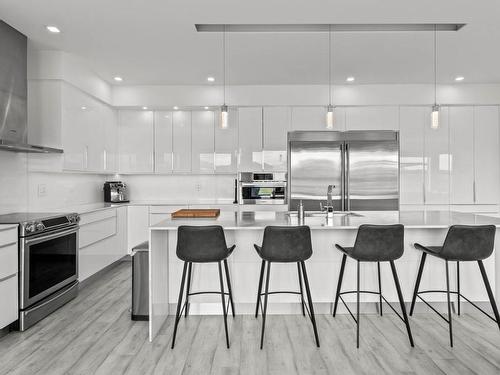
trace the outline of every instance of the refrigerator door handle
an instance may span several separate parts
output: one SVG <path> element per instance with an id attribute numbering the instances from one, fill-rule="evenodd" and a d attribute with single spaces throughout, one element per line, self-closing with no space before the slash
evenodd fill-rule
<path id="1" fill-rule="evenodd" d="M 345 182 L 344 190 L 345 208 L 346 211 L 350 211 L 350 204 L 349 187 L 350 183 L 349 178 L 349 167 L 350 169 L 349 160 L 349 144 L 345 142 L 345 152 L 344 154 L 345 162 L 344 166 Z"/>
<path id="2" fill-rule="evenodd" d="M 345 211 L 346 210 L 345 203 L 345 174 L 346 170 L 345 159 L 345 143 L 340 144 L 341 156 L 341 169 L 342 167 L 341 176 L 341 190 L 340 195 L 341 211 Z"/>

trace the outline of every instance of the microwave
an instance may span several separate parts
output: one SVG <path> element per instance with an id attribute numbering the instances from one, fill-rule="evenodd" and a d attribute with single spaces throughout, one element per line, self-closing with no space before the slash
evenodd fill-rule
<path id="1" fill-rule="evenodd" d="M 286 204 L 286 173 L 282 172 L 240 172 L 238 178 L 238 202 L 241 204 Z"/>

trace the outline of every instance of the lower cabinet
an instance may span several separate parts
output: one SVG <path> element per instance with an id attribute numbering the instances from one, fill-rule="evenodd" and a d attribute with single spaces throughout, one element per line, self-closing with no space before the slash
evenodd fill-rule
<path id="1" fill-rule="evenodd" d="M 127 228 L 127 207 L 120 207 L 89 213 L 81 214 L 81 221 L 79 239 L 79 279 L 81 282 L 109 265 L 120 259 L 127 254 L 126 244 Z"/>
<path id="2" fill-rule="evenodd" d="M 17 226 L 0 226 L 0 314 L 0 329 L 4 328 L 18 319 L 18 243 Z"/>

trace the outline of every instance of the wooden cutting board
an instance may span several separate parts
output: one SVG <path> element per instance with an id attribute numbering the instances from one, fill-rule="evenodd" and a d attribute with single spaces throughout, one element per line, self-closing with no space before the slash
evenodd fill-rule
<path id="1" fill-rule="evenodd" d="M 220 209 L 181 209 L 171 214 L 172 219 L 173 218 L 215 218 L 219 216 L 220 214 Z"/>

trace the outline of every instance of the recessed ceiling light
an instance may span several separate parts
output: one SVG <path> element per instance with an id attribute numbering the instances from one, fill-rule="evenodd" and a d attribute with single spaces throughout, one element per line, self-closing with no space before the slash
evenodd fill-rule
<path id="1" fill-rule="evenodd" d="M 457 76 L 455 79 L 455 81 L 463 81 L 465 77 L 463 76 Z"/>
<path id="2" fill-rule="evenodd" d="M 204 109 L 207 110 L 210 108 L 207 106 L 205 106 Z"/>
<path id="3" fill-rule="evenodd" d="M 86 110 L 88 108 L 86 106 L 82 106 L 81 108 L 82 110 Z"/>
<path id="4" fill-rule="evenodd" d="M 354 78 L 356 77 L 350 76 L 346 78 L 346 81 L 348 82 L 352 82 L 356 79 Z"/>
<path id="5" fill-rule="evenodd" d="M 46 28 L 49 32 L 54 33 L 59 33 L 61 32 L 59 28 L 55 26 L 51 25 L 47 25 Z"/>
<path id="6" fill-rule="evenodd" d="M 214 82 L 215 80 L 215 78 L 211 76 L 209 76 L 208 78 L 207 76 L 207 81 L 210 82 Z"/>
<path id="7" fill-rule="evenodd" d="M 123 78 L 119 76 L 115 76 L 113 79 L 118 82 L 124 81 L 123 80 Z"/>
<path id="8" fill-rule="evenodd" d="M 143 106 L 142 108 L 143 110 L 147 110 L 149 108 L 147 106 Z"/>
<path id="9" fill-rule="evenodd" d="M 178 110 L 180 108 L 178 106 L 174 106 L 173 108 L 174 110 Z"/>

